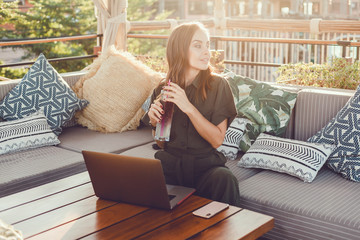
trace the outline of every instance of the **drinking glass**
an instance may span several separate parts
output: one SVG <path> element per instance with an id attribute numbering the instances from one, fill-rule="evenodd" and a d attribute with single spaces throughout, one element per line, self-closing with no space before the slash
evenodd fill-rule
<path id="1" fill-rule="evenodd" d="M 156 125 L 155 136 L 155 140 L 162 141 L 169 141 L 170 139 L 170 135 L 172 120 L 174 108 L 174 103 L 166 101 L 164 100 L 167 98 L 166 91 L 161 90 L 161 95 L 161 100 L 160 100 L 163 106 L 164 113 L 163 113 L 161 121 Z"/>

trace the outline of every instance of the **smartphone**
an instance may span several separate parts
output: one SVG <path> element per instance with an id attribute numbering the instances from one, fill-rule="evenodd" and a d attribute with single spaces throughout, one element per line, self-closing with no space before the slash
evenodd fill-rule
<path id="1" fill-rule="evenodd" d="M 214 201 L 198 209 L 193 212 L 193 215 L 205 218 L 210 218 L 220 212 L 228 208 L 229 208 L 229 204 L 224 203 L 215 201 Z"/>

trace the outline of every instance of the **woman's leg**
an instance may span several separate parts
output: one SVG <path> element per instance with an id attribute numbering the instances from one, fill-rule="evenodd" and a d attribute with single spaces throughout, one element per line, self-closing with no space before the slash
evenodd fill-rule
<path id="1" fill-rule="evenodd" d="M 198 179 L 196 185 L 196 195 L 197 195 L 214 200 L 227 203 L 234 206 L 240 206 L 240 196 L 238 182 L 236 178 L 228 168 L 224 167 L 213 167 L 207 171 L 200 177 Z"/>
<path id="2" fill-rule="evenodd" d="M 172 155 L 162 150 L 156 152 L 154 157 L 160 160 L 161 161 L 165 179 L 166 183 L 167 184 L 176 185 L 180 185 L 182 184 L 179 171 L 178 170 L 178 164 L 179 160 L 177 159 Z"/>

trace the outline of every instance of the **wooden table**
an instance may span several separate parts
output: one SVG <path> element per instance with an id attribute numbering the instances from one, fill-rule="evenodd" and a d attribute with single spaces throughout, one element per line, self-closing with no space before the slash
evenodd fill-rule
<path id="1" fill-rule="evenodd" d="M 212 201 L 196 196 L 192 196 L 172 211 L 161 210 L 140 206 L 103 200 L 95 197 L 88 173 L 84 172 L 73 176 L 12 195 L 0 199 L 0 219 L 20 230 L 26 239 L 44 239 L 48 240 L 61 239 L 144 239 L 185 239 L 189 238 L 200 239 L 255 239 L 273 228 L 274 219 L 269 216 L 233 206 L 209 219 L 205 219 L 191 215 L 194 210 Z"/>

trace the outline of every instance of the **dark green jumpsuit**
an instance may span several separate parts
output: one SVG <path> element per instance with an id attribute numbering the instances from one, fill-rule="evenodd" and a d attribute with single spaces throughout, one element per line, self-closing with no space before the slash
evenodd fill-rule
<path id="1" fill-rule="evenodd" d="M 197 195 L 214 200 L 228 203 L 232 205 L 239 206 L 240 198 L 238 184 L 236 179 L 231 172 L 225 165 L 226 159 L 223 154 L 214 149 L 208 142 L 199 135 L 189 118 L 175 104 L 170 137 L 170 141 L 165 144 L 165 149 L 159 151 L 155 154 L 155 158 L 161 160 L 165 177 L 168 184 L 179 185 L 190 187 L 195 187 Z M 200 80 L 198 76 L 185 90 L 187 96 L 189 100 L 200 112 L 207 120 L 216 125 L 228 118 L 228 127 L 236 115 L 236 110 L 232 94 L 229 86 L 226 80 L 219 76 L 213 76 L 211 83 L 211 89 L 207 91 L 207 98 L 204 102 L 200 97 L 196 99 L 197 90 Z M 152 96 L 151 103 L 159 95 L 162 88 L 161 83 L 154 91 Z M 143 123 L 149 123 L 149 119 L 146 113 L 143 119 Z"/>

